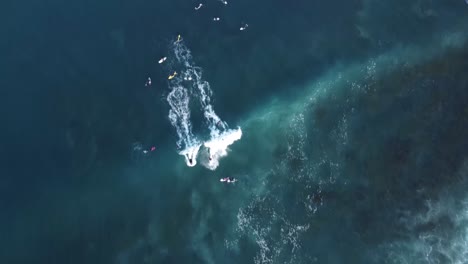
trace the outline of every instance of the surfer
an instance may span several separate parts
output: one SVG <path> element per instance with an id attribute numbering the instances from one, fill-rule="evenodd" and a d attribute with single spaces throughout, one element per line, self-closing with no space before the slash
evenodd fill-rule
<path id="1" fill-rule="evenodd" d="M 199 10 L 203 5 L 201 2 L 198 6 L 199 7 L 195 7 L 195 10 Z"/>
<path id="2" fill-rule="evenodd" d="M 152 82 L 151 78 L 149 77 L 148 76 L 147 83 L 146 81 L 145 86 L 151 86 Z"/>
<path id="3" fill-rule="evenodd" d="M 186 157 L 190 164 L 190 165 L 194 163 L 192 163 L 192 158 L 190 158 L 188 154 L 185 154 Z"/>
<path id="4" fill-rule="evenodd" d="M 215 17 L 214 16 L 213 21 L 219 21 L 221 19 L 219 17 Z"/>
<path id="5" fill-rule="evenodd" d="M 182 39 L 181 40 L 181 35 L 179 34 L 177 39 L 176 42 L 177 43 L 181 41 Z"/>
<path id="6" fill-rule="evenodd" d="M 174 78 L 177 74 L 176 70 L 172 75 L 169 75 L 168 80 L 170 80 Z"/>
<path id="7" fill-rule="evenodd" d="M 240 31 L 243 31 L 247 29 L 248 28 L 248 24 L 246 24 L 242 27 L 240 27 Z"/>
<path id="8" fill-rule="evenodd" d="M 143 154 L 149 154 L 147 153 L 152 152 L 156 150 L 156 148 L 157 147 L 153 146 L 148 150 L 143 150 L 143 152 L 142 150 Z"/>
<path id="9" fill-rule="evenodd" d="M 220 128 L 224 129 L 226 125 L 226 123 L 225 123 L 221 120 L 220 120 L 216 123 L 216 127 L 217 126 Z"/>
<path id="10" fill-rule="evenodd" d="M 158 62 L 160 64 L 162 64 L 165 60 L 166 62 L 167 57 L 165 57 L 161 58 Z"/>
<path id="11" fill-rule="evenodd" d="M 234 183 L 237 182 L 237 179 L 236 179 L 232 177 L 228 177 L 220 179 L 220 182 Z"/>

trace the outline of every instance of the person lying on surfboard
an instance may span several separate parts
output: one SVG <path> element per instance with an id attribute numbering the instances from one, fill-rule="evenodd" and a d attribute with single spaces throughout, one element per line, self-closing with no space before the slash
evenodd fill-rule
<path id="1" fill-rule="evenodd" d="M 170 80 L 174 78 L 177 74 L 177 72 L 175 72 L 167 78 L 169 79 L 167 80 Z"/>
<path id="2" fill-rule="evenodd" d="M 236 179 L 232 177 L 228 177 L 220 179 L 220 182 L 234 183 L 237 182 L 237 179 Z"/>

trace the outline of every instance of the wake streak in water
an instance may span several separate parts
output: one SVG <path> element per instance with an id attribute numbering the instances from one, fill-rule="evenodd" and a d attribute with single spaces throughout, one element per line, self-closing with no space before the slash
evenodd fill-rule
<path id="1" fill-rule="evenodd" d="M 182 77 L 184 81 L 188 83 L 196 93 L 204 112 L 204 116 L 209 126 L 210 132 L 215 133 L 211 136 L 216 136 L 220 134 L 220 130 L 226 130 L 228 125 L 224 123 L 215 112 L 211 103 L 211 97 L 213 93 L 208 82 L 202 79 L 202 69 L 199 67 L 193 65 L 192 61 L 192 57 L 190 52 L 186 46 L 179 42 L 176 42 L 174 48 L 175 56 L 178 62 L 183 64 L 185 68 L 182 73 Z"/>
<path id="2" fill-rule="evenodd" d="M 192 126 L 190 120 L 189 96 L 187 89 L 179 85 L 178 84 L 170 89 L 172 89 L 167 98 L 167 100 L 171 108 L 169 112 L 169 119 L 171 123 L 176 129 L 178 135 L 178 139 L 177 144 L 178 148 L 183 150 L 179 153 L 186 158 L 186 162 L 188 166 L 196 166 L 196 157 L 199 149 L 201 145 L 197 138 L 193 136 L 192 130 Z"/>
<path id="3" fill-rule="evenodd" d="M 208 159 L 203 160 L 202 164 L 206 167 L 213 170 L 219 165 L 219 159 L 227 155 L 227 151 L 229 146 L 241 138 L 242 132 L 240 128 L 234 129 L 229 129 L 227 123 L 222 120 L 216 113 L 211 103 L 211 97 L 213 93 L 208 82 L 202 79 L 202 69 L 194 64 L 190 50 L 180 41 L 176 41 L 173 45 L 174 55 L 177 63 L 183 68 L 178 76 L 174 78 L 170 86 L 172 90 L 168 97 L 168 101 L 171 107 L 169 115 L 172 124 L 176 129 L 179 137 L 178 148 L 184 149 L 179 153 L 185 156 L 187 165 L 192 166 L 196 165 L 196 159 L 201 145 L 199 140 L 194 137 L 191 130 L 189 102 L 189 93 L 188 88 L 194 94 L 200 103 L 207 126 L 210 133 L 210 139 L 203 144 L 208 150 Z"/>

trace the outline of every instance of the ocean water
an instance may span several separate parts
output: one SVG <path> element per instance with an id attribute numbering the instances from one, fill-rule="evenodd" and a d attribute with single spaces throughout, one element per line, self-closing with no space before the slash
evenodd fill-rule
<path id="1" fill-rule="evenodd" d="M 0 139 L 0 263 L 350 263 L 468 263 L 468 4 L 462 0 L 381 1 L 377 0 L 325 1 L 231 0 L 227 5 L 217 0 L 191 1 L 187 0 L 87 1 L 72 3 L 33 0 L 4 2 L 0 11 L 1 22 L 0 61 L 1 122 Z M 232 185 L 219 180 L 227 176 L 238 180 Z"/>

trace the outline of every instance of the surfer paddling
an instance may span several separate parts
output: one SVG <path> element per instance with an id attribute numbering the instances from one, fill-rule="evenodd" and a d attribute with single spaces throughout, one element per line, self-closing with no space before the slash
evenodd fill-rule
<path id="1" fill-rule="evenodd" d="M 156 150 L 156 148 L 157 147 L 153 146 L 149 149 L 151 150 L 145 150 L 141 151 L 145 154 L 149 154 L 147 153 L 152 152 Z"/>
<path id="2" fill-rule="evenodd" d="M 168 76 L 168 80 L 172 80 L 177 74 L 177 72 L 172 73 L 174 74 Z"/>
<path id="3" fill-rule="evenodd" d="M 167 57 L 163 57 L 157 62 L 160 64 L 161 64 L 166 61 Z"/>
<path id="4" fill-rule="evenodd" d="M 236 179 L 232 177 L 228 177 L 220 179 L 220 182 L 233 183 L 237 182 L 237 179 Z"/>

